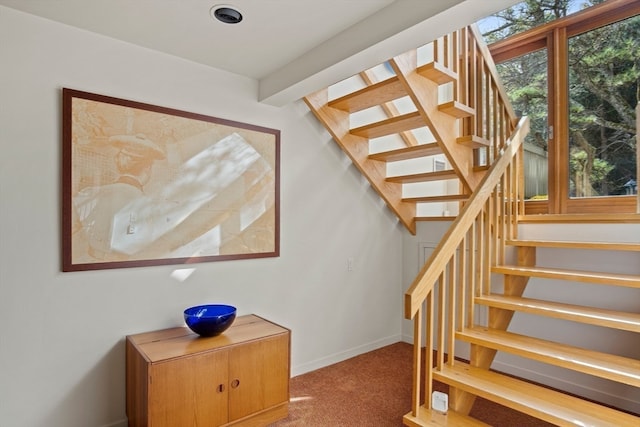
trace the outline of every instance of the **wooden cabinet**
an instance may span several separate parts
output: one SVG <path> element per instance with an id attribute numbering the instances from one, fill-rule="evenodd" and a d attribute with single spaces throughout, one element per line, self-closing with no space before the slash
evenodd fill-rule
<path id="1" fill-rule="evenodd" d="M 173 427 L 264 426 L 288 415 L 290 363 L 290 331 L 255 315 L 239 316 L 230 328 L 219 336 L 206 338 L 198 336 L 185 327 L 174 328 L 126 336 L 126 402 L 129 427 Z"/>

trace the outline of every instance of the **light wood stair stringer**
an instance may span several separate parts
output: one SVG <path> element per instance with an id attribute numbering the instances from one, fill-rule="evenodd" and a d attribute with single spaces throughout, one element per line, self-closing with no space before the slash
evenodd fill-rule
<path id="1" fill-rule="evenodd" d="M 353 163 L 368 180 L 374 189 L 385 201 L 387 205 L 396 215 L 404 226 L 415 235 L 415 226 L 416 207 L 415 203 L 407 203 L 402 200 L 402 184 L 386 181 L 386 165 L 382 162 L 370 159 L 369 154 L 368 139 L 352 134 L 349 128 L 349 113 L 329 106 L 328 101 L 328 89 L 323 89 L 305 97 L 305 101 L 314 114 L 330 133 L 334 140 L 350 158 Z"/>
<path id="2" fill-rule="evenodd" d="M 432 133 L 466 188 L 475 189 L 484 174 L 473 171 L 474 161 L 473 151 L 462 145 L 458 145 L 455 141 L 459 137 L 457 117 L 440 110 L 439 99 L 433 95 L 438 93 L 439 84 L 424 77 L 417 70 L 417 51 L 411 51 L 394 58 L 390 62 L 398 77 L 404 84 L 425 123 L 430 127 Z"/>

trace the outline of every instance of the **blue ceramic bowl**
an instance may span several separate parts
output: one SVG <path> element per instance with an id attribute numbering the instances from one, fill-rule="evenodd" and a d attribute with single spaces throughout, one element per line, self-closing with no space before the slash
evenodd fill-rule
<path id="1" fill-rule="evenodd" d="M 214 304 L 208 305 L 201 305 L 188 308 L 184 311 L 184 318 L 187 325 L 194 333 L 207 337 L 218 335 L 228 329 L 234 321 L 236 317 L 236 308 L 228 305 Z"/>

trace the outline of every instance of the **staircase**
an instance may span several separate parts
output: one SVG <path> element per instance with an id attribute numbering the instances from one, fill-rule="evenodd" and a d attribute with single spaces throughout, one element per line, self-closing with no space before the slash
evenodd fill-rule
<path id="1" fill-rule="evenodd" d="M 403 419 L 408 426 L 447 425 L 486 425 L 468 416 L 477 395 L 560 426 L 640 426 L 640 417 L 489 370 L 498 351 L 640 388 L 640 360 L 515 333 L 508 329 L 516 312 L 632 332 L 640 333 L 640 314 L 619 312 L 600 307 L 587 307 L 564 301 L 548 301 L 523 297 L 531 277 L 537 282 L 551 279 L 572 282 L 583 285 L 640 288 L 640 276 L 609 273 L 605 266 L 588 271 L 566 270 L 538 264 L 537 252 L 543 250 L 640 252 L 640 244 L 533 240 L 518 239 L 519 221 L 524 215 L 522 159 L 522 142 L 528 131 L 528 119 L 517 120 L 501 86 L 491 58 L 474 26 L 446 35 L 420 49 L 397 56 L 384 65 L 362 72 L 345 86 L 359 83 L 362 88 L 332 97 L 328 88 L 305 97 L 308 106 L 411 234 L 416 234 L 416 223 L 451 213 L 452 225 L 405 294 L 405 316 L 414 322 L 414 381 L 411 410 Z M 449 409 L 444 414 L 431 408 L 432 381 L 436 380 L 449 385 Z M 456 343 L 468 343 L 468 361 L 457 358 Z M 487 321 L 478 322 L 476 313 L 487 309 Z M 437 216 L 426 206 L 440 203 Z M 438 350 L 435 356 L 429 351 L 423 353 L 423 347 Z M 445 168 L 436 168 L 436 160 Z"/>
<path id="2" fill-rule="evenodd" d="M 403 224 L 414 235 L 416 230 L 416 221 L 427 220 L 430 215 L 422 215 L 420 209 L 424 204 L 449 203 L 457 211 L 459 202 L 466 200 L 478 185 L 491 161 L 503 147 L 516 125 L 517 119 L 495 76 L 495 68 L 484 45 L 476 43 L 477 36 L 473 28 L 465 28 L 421 48 L 393 58 L 384 65 L 361 73 L 356 77 L 363 88 L 331 100 L 328 87 L 304 98 L 307 105 Z M 436 187 L 455 189 L 434 194 L 430 191 L 420 194 L 420 184 L 453 181 Z M 410 173 L 386 174 L 403 162 L 416 169 Z M 433 167 L 437 159 L 443 159 L 444 170 Z M 353 127 L 352 122 L 364 117 L 370 120 Z M 394 149 L 378 150 L 374 147 L 386 145 Z M 425 56 L 429 62 L 419 64 Z M 440 216 L 448 210 L 440 209 Z"/>

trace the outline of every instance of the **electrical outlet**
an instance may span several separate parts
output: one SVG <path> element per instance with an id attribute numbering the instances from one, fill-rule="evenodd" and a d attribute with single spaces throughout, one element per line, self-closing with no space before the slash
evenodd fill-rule
<path id="1" fill-rule="evenodd" d="M 349 257 L 347 260 L 347 269 L 349 272 L 353 271 L 354 267 L 354 259 L 353 257 Z"/>
<path id="2" fill-rule="evenodd" d="M 448 394 L 436 391 L 432 392 L 432 408 L 437 411 L 444 413 L 446 413 L 448 409 Z"/>

